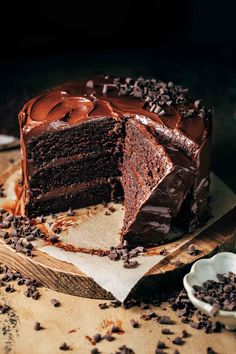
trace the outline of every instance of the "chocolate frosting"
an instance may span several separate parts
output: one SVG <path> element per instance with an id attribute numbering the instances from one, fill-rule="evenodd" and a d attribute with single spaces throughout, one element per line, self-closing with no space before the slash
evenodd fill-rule
<path id="1" fill-rule="evenodd" d="M 155 127 L 161 134 L 166 135 L 174 134 L 180 136 L 197 147 L 204 141 L 209 132 L 208 120 L 201 113 L 199 109 L 195 107 L 193 100 L 189 99 L 183 104 L 174 102 L 166 103 L 165 112 L 154 113 L 143 97 L 134 97 L 133 93 L 129 94 L 129 92 L 122 93 L 120 88 L 125 79 L 120 79 L 120 84 L 116 85 L 116 79 L 112 77 L 106 76 L 87 81 L 83 80 L 75 81 L 54 88 L 40 94 L 26 103 L 19 115 L 19 120 L 25 139 L 27 139 L 44 132 L 67 128 L 74 125 L 79 124 L 89 119 L 95 119 L 101 117 L 111 117 L 117 119 L 129 116 L 144 117 L 148 119 L 147 124 Z M 187 109 L 195 114 L 191 116 L 187 116 L 182 113 Z M 161 97 L 166 97 L 162 93 Z"/>
<path id="2" fill-rule="evenodd" d="M 144 203 L 136 216 L 135 222 L 129 226 L 130 242 L 141 242 L 139 235 L 145 235 L 146 243 L 150 237 L 150 242 L 159 242 L 155 235 L 161 234 L 166 235 L 169 229 L 172 217 L 177 215 L 184 198 L 192 186 L 195 178 L 193 201 L 198 203 L 197 189 L 203 179 L 208 177 L 209 171 L 209 153 L 207 147 L 208 138 L 211 132 L 211 112 L 202 106 L 199 100 L 195 101 L 188 96 L 187 90 L 170 82 L 166 83 L 140 78 L 136 80 L 128 78 L 123 79 L 106 76 L 93 78 L 92 80 L 80 80 L 67 83 L 46 91 L 33 98 L 26 103 L 19 114 L 19 121 L 21 129 L 21 142 L 25 191 L 29 187 L 27 179 L 29 175 L 29 167 L 32 162 L 26 157 L 27 143 L 41 135 L 74 127 L 90 120 L 100 119 L 105 117 L 119 121 L 131 117 L 152 135 L 171 143 L 170 149 L 182 150 L 190 157 L 198 171 L 196 176 L 194 175 L 191 162 L 188 161 L 186 169 L 172 170 L 173 175 L 182 182 L 176 194 L 172 192 L 172 200 L 169 196 L 169 187 L 175 187 L 175 181 L 167 177 L 159 188 L 154 189 L 149 199 Z M 170 208 L 159 204 L 159 200 L 169 198 Z M 58 189 L 49 193 L 45 198 L 56 195 Z M 25 203 L 30 196 L 25 192 Z M 158 213 L 159 221 L 154 221 Z M 202 158 L 206 155 L 205 162 Z M 163 194 L 161 189 L 167 192 Z M 177 153 L 175 159 L 179 158 Z M 196 209 L 198 214 L 198 205 Z"/>

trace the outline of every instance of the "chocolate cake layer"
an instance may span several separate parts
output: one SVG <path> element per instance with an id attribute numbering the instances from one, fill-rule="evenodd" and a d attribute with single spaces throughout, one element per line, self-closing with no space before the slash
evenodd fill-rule
<path id="1" fill-rule="evenodd" d="M 123 134 L 123 130 L 122 123 L 108 117 L 109 118 L 99 118 L 99 122 L 94 120 L 89 120 L 78 125 L 74 126 L 66 124 L 54 131 L 47 131 L 39 136 L 26 133 L 23 137 L 23 141 L 25 145 L 27 164 L 39 167 L 43 164 L 49 163 L 53 160 L 61 158 L 66 158 L 81 154 L 87 154 L 95 152 L 105 152 L 109 149 L 114 149 L 118 150 Z"/>
<path id="2" fill-rule="evenodd" d="M 47 215 L 51 213 L 55 213 L 61 211 L 66 211 L 70 208 L 80 208 L 105 202 L 114 201 L 119 201 L 123 196 L 123 190 L 120 183 L 120 179 L 100 179 L 102 180 L 93 181 L 89 183 L 73 185 L 68 187 L 60 188 L 56 190 L 47 193 L 42 196 L 34 198 L 29 198 L 26 202 L 25 208 L 27 214 L 33 217 L 39 215 Z"/>
<path id="3" fill-rule="evenodd" d="M 92 153 L 94 154 L 89 154 L 85 157 L 80 155 L 72 158 L 56 160 L 52 164 L 48 164 L 41 168 L 34 170 L 33 175 L 28 177 L 29 181 L 29 187 L 32 196 L 36 196 L 54 189 L 78 183 L 78 184 L 83 183 L 90 182 L 91 180 L 105 178 L 120 176 L 121 174 L 120 168 L 121 164 L 121 153 L 102 153 L 104 154 Z"/>
<path id="4" fill-rule="evenodd" d="M 121 175 L 125 197 L 124 201 L 126 209 L 122 236 L 131 243 L 156 244 L 166 238 L 170 226 L 173 222 L 191 231 L 206 219 L 208 210 L 210 150 L 212 123 L 211 110 L 204 107 L 199 100 L 195 100 L 190 97 L 187 90 L 170 82 L 166 83 L 152 79 L 115 78 L 107 76 L 87 81 L 81 80 L 58 86 L 39 95 L 29 101 L 23 108 L 19 115 L 21 135 L 22 163 L 26 212 L 29 216 L 46 213 L 60 211 L 68 206 L 79 207 L 102 201 L 102 195 L 107 202 L 116 194 L 121 198 L 122 192 L 121 187 L 115 188 L 112 181 Z M 63 197 L 67 201 L 63 207 Z"/>

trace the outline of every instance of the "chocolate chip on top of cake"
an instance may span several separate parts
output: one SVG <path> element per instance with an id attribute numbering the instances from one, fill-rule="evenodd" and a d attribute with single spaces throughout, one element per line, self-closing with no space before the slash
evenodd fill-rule
<path id="1" fill-rule="evenodd" d="M 168 240 L 168 233 L 171 225 L 176 224 L 189 231 L 204 223 L 208 217 L 209 175 L 212 111 L 202 106 L 201 101 L 192 99 L 187 90 L 170 82 L 166 83 L 153 79 L 116 78 L 105 76 L 87 80 L 80 80 L 64 84 L 42 93 L 28 101 L 19 114 L 19 120 L 21 132 L 21 142 L 25 211 L 28 216 L 33 216 L 71 210 L 95 204 L 124 199 L 125 213 L 121 239 L 126 239 L 130 245 L 156 245 Z"/>

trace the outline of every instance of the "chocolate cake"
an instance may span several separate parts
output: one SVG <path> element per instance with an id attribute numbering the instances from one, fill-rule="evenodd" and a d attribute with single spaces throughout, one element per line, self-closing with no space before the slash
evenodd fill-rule
<path id="1" fill-rule="evenodd" d="M 19 115 L 20 126 L 25 210 L 26 215 L 31 216 L 53 213 L 66 210 L 70 207 L 79 208 L 98 203 L 124 199 L 125 212 L 122 236 L 130 245 L 156 245 L 168 240 L 168 233 L 172 224 L 178 225 L 186 230 L 190 231 L 204 223 L 208 217 L 209 175 L 212 112 L 201 104 L 201 100 L 193 100 L 189 95 L 187 90 L 170 82 L 166 83 L 152 79 L 120 79 L 106 76 L 87 81 L 83 80 L 68 83 L 44 92 L 26 103 Z"/>

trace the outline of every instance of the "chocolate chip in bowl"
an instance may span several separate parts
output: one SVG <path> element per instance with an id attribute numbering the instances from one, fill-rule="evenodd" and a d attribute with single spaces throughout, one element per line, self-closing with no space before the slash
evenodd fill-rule
<path id="1" fill-rule="evenodd" d="M 184 286 L 187 292 L 189 298 L 193 305 L 209 316 L 211 316 L 214 321 L 223 323 L 228 330 L 236 330 L 236 254 L 229 252 L 222 252 L 209 259 L 202 259 L 194 263 L 190 272 L 184 278 Z"/>

